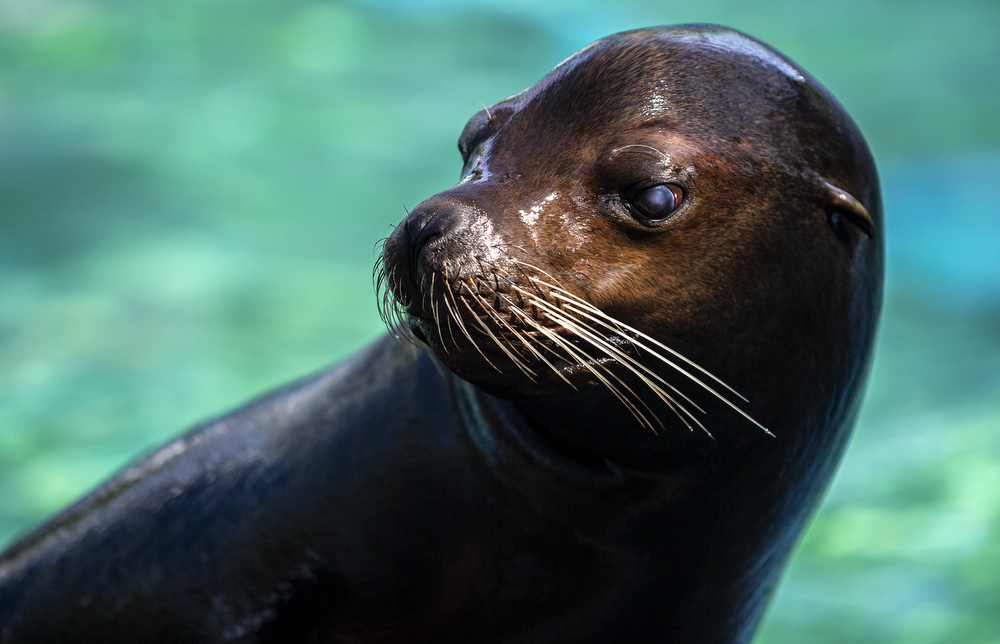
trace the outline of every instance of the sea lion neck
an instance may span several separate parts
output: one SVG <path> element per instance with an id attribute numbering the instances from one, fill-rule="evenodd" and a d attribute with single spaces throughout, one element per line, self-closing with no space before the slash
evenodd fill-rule
<path id="1" fill-rule="evenodd" d="M 780 450 L 750 450 L 739 458 L 723 449 L 680 447 L 672 465 L 658 469 L 629 467 L 555 439 L 538 423 L 579 424 L 584 429 L 596 407 L 583 405 L 587 396 L 553 402 L 497 399 L 456 378 L 453 391 L 467 430 L 494 475 L 534 513 L 569 527 L 578 538 L 599 547 L 610 538 L 627 541 L 636 551 L 656 552 L 666 547 L 679 555 L 672 564 L 655 557 L 656 590 L 639 611 L 661 611 L 668 606 L 666 622 L 678 641 L 697 641 L 708 632 L 706 641 L 745 642 L 759 619 L 771 587 L 758 581 L 772 576 L 782 564 L 809 507 L 797 503 L 781 505 L 785 489 L 796 476 L 792 467 L 784 479 L 772 475 L 781 465 Z M 532 412 L 546 416 L 532 418 Z"/>
<path id="2" fill-rule="evenodd" d="M 528 427 L 548 445 L 579 460 L 604 464 L 608 467 L 629 471 L 646 476 L 664 477 L 687 471 L 717 450 L 713 439 L 699 430 L 697 435 L 667 420 L 667 428 L 656 431 L 637 422 L 635 417 L 604 387 L 592 386 L 558 396 L 522 396 L 511 401 Z"/>

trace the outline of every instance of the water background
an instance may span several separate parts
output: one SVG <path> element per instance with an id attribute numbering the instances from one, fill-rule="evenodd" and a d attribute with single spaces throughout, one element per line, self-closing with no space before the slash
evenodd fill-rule
<path id="1" fill-rule="evenodd" d="M 323 368 L 382 334 L 371 287 L 372 247 L 411 206 L 457 181 L 460 163 L 454 142 L 466 120 L 480 107 L 523 89 L 581 46 L 612 31 L 657 24 L 717 22 L 745 30 L 782 50 L 824 83 L 855 117 L 875 153 L 883 180 L 889 253 L 886 305 L 869 395 L 855 437 L 822 510 L 803 539 L 756 641 L 761 643 L 906 642 L 1000 643 L 1000 38 L 1000 2 L 732 2 L 691 3 L 368 0 L 342 3 L 182 0 L 122 3 L 105 0 L 0 0 L 0 545 L 66 504 L 130 460 L 193 425 L 283 382 Z"/>

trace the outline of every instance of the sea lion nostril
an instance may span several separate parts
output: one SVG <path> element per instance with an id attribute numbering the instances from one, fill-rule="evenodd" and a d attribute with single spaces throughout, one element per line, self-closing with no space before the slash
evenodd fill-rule
<path id="1" fill-rule="evenodd" d="M 443 234 L 445 226 L 447 226 L 447 211 L 441 211 L 434 215 L 419 231 L 413 238 L 413 253 L 415 257 L 419 257 L 420 253 L 424 247 L 430 240 Z"/>
<path id="2" fill-rule="evenodd" d="M 423 250 L 436 238 L 452 235 L 463 228 L 468 218 L 466 210 L 461 205 L 445 205 L 428 216 L 417 216 L 407 224 L 411 242 L 411 252 L 414 262 L 419 262 Z"/>

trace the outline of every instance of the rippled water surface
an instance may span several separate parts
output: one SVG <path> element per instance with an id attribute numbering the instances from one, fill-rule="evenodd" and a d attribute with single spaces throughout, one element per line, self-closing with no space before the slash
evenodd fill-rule
<path id="1" fill-rule="evenodd" d="M 382 333 L 371 287 L 372 247 L 411 206 L 458 179 L 457 134 L 477 107 L 521 90 L 582 45 L 616 30 L 655 24 L 716 21 L 748 31 L 783 50 L 828 86 L 854 115 L 874 150 L 883 177 L 889 259 L 886 306 L 871 387 L 856 435 L 825 504 L 797 550 L 757 642 L 1000 642 L 1000 159 L 1000 5 L 994 2 L 711 2 L 673 7 L 663 2 L 588 3 L 367 1 L 332 4 L 269 1 L 136 3 L 0 1 L 0 544 L 64 505 L 128 461 L 188 427 L 271 387 L 333 363 Z"/>

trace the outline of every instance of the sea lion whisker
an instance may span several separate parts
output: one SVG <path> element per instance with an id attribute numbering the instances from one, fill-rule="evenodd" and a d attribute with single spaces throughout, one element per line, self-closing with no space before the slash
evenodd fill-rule
<path id="1" fill-rule="evenodd" d="M 496 276 L 497 271 L 495 269 L 487 270 L 485 266 L 483 265 L 483 261 L 481 257 L 476 256 L 475 259 L 479 267 L 480 271 L 480 275 L 484 277 L 492 273 L 494 278 L 494 287 L 492 287 L 494 291 L 500 287 L 497 281 Z"/>
<path id="2" fill-rule="evenodd" d="M 577 302 L 588 310 L 572 309 L 574 313 L 580 314 L 613 331 L 620 333 L 625 328 L 665 349 L 710 376 L 742 399 L 747 400 L 716 377 L 670 348 L 665 346 L 646 335 L 609 316 L 584 300 L 556 286 L 535 278 L 529 278 L 534 281 L 546 286 L 554 296 L 567 302 L 567 308 Z M 769 435 L 774 436 L 769 430 L 717 391 L 681 367 L 638 340 L 626 337 L 629 342 L 648 351 L 652 355 L 711 393 Z M 544 305 L 551 305 L 543 300 L 535 298 L 515 285 L 511 285 L 529 297 L 533 306 L 544 310 Z M 659 380 L 704 414 L 703 410 L 675 387 L 657 376 Z M 689 417 L 711 437 L 711 433 L 683 406 L 678 404 Z M 609 320 L 612 325 L 591 315 L 587 311 Z M 691 426 L 682 418 L 686 425 Z"/>
<path id="3" fill-rule="evenodd" d="M 466 300 L 463 298 L 462 302 L 473 317 L 494 342 L 514 364 L 534 382 L 535 373 L 523 363 L 521 359 L 505 347 L 495 335 L 490 330 L 487 325 L 473 310 Z M 476 293 L 470 290 L 470 294 L 473 299 L 482 306 L 489 316 L 490 310 L 481 300 Z"/>
<path id="4" fill-rule="evenodd" d="M 519 313 L 526 320 L 531 318 L 521 309 L 521 305 L 516 304 L 512 301 L 504 294 L 498 291 L 494 291 L 494 296 L 506 304 L 512 318 Z M 500 323 L 523 344 L 537 356 L 539 354 L 531 348 L 526 338 L 515 328 L 507 321 L 502 318 L 499 313 L 494 311 L 495 319 Z"/>
<path id="5" fill-rule="evenodd" d="M 611 344 L 601 331 L 597 330 L 578 319 L 569 318 L 604 341 L 616 352 L 620 354 L 623 359 L 637 366 L 650 376 L 670 389 L 704 415 L 704 410 L 686 395 L 669 382 L 641 362 Z M 600 320 L 594 318 L 568 305 L 565 310 L 556 309 L 562 315 L 580 314 L 595 322 L 617 333 L 617 330 Z M 642 348 L 646 348 L 648 352 L 659 358 L 656 354 L 644 346 L 636 343 L 629 338 L 625 338 L 629 343 Z"/>
<path id="6" fill-rule="evenodd" d="M 658 380 L 682 397 L 704 414 L 704 411 L 675 388 L 646 367 L 611 344 L 597 332 L 589 326 L 572 319 L 564 315 L 557 309 L 546 303 L 543 307 L 543 312 L 555 321 L 561 324 L 571 332 L 587 340 L 598 348 L 617 360 L 621 364 L 633 373 L 676 414 L 689 430 L 693 430 L 691 425 L 683 415 L 688 415 L 707 435 L 712 435 L 693 415 L 687 408 L 665 391 L 655 382 L 649 378 L 646 374 Z"/>
<path id="7" fill-rule="evenodd" d="M 539 282 L 551 289 L 554 296 L 558 298 L 567 300 L 571 303 L 575 303 L 599 317 L 603 318 L 613 324 L 617 328 L 629 331 L 645 339 L 701 372 L 725 388 L 745 402 L 750 402 L 737 391 L 713 374 L 673 349 L 665 345 L 648 335 L 607 314 L 588 302 L 560 287 L 543 282 Z M 674 366 L 667 359 L 660 357 L 663 361 Z M 677 370 L 683 372 L 680 368 L 675 366 Z M 645 346 L 648 352 L 652 350 Z"/>
<path id="8" fill-rule="evenodd" d="M 452 314 L 456 322 L 471 344 L 485 361 L 498 372 L 503 372 L 487 358 L 477 343 L 472 337 L 461 318 L 457 313 L 458 305 L 458 299 L 454 294 L 449 283 L 448 293 L 453 297 L 454 309 L 449 306 L 449 310 Z M 473 317 L 478 318 L 473 312 Z M 459 282 L 460 286 L 464 283 Z M 447 297 L 445 301 L 447 305 Z"/>
<path id="9" fill-rule="evenodd" d="M 500 344 L 489 330 L 487 326 L 473 310 L 465 298 L 461 298 L 461 302 L 469 312 L 472 317 L 494 341 L 501 350 L 507 354 L 510 359 L 516 363 L 516 359 Z M 501 369 L 500 369 L 489 360 L 481 350 L 478 345 L 474 345 L 477 350 L 484 359 L 498 372 L 503 373 Z"/>
<path id="10" fill-rule="evenodd" d="M 452 341 L 453 345 L 458 351 L 458 346 L 454 336 L 452 324 L 451 320 L 451 316 L 446 317 L 446 325 L 449 330 L 449 335 Z M 442 336 L 442 345 L 444 344 L 444 340 Z"/>
<path id="11" fill-rule="evenodd" d="M 539 347 L 543 349 L 559 360 L 566 360 L 593 373 L 593 367 L 574 352 L 573 348 L 551 331 L 547 329 L 527 313 L 520 309 L 514 309 L 524 323 L 549 339 L 552 345 L 536 341 Z M 572 386 L 575 390 L 578 389 L 559 369 L 542 355 L 538 353 L 539 358 L 543 360 L 553 371 L 557 375 Z M 560 353 L 557 349 L 562 349 L 565 353 Z M 620 397 L 616 391 L 616 396 Z"/>
<path id="12" fill-rule="evenodd" d="M 641 411 L 605 377 L 598 372 L 594 365 L 599 367 L 634 397 L 653 417 L 662 429 L 662 423 L 656 415 L 635 392 L 615 374 L 611 372 L 592 356 L 581 348 L 573 346 L 563 340 L 556 334 L 533 320 L 535 328 L 567 353 L 574 363 L 588 370 L 618 398 L 633 414 L 642 425 L 656 432 L 655 428 Z M 579 356 L 584 356 L 585 360 Z"/>
<path id="13" fill-rule="evenodd" d="M 408 326 L 403 319 L 400 307 L 394 304 L 390 309 L 390 321 L 392 325 L 391 330 L 394 337 L 401 343 L 413 343 L 415 339 L 412 334 Z"/>
<path id="14" fill-rule="evenodd" d="M 399 284 L 396 281 L 396 268 L 393 267 L 386 278 L 385 282 L 380 313 L 384 313 L 387 326 L 391 329 L 397 321 L 396 319 L 399 315 L 399 307 L 402 305 L 397 294 L 393 289 L 393 284 Z"/>
<path id="15" fill-rule="evenodd" d="M 416 340 L 403 319 L 402 304 L 393 292 L 391 284 L 395 279 L 395 267 L 387 276 L 384 269 L 379 272 L 377 286 L 380 298 L 376 298 L 375 304 L 382 322 L 389 331 L 389 335 L 399 344 L 414 344 Z"/>
<path id="16" fill-rule="evenodd" d="M 445 289 L 442 294 L 442 301 L 448 311 L 449 315 L 445 317 L 446 324 L 449 330 L 449 335 L 457 352 L 460 349 L 455 338 L 452 323 L 452 319 L 455 314 L 448 302 L 447 296 L 451 286 L 445 281 L 444 287 Z M 441 340 L 443 346 L 444 344 L 444 339 L 442 335 Z"/>
<path id="17" fill-rule="evenodd" d="M 551 332 L 546 329 L 535 319 L 505 297 L 501 296 L 508 304 L 512 313 L 521 318 L 522 322 L 533 329 L 551 339 Z M 578 389 L 565 375 L 538 351 L 533 348 L 529 340 L 522 338 L 526 346 L 556 374 L 574 389 Z M 561 354 L 548 344 L 535 341 L 542 349 L 552 354 L 556 358 L 564 360 L 567 356 Z M 589 366 L 577 356 L 570 354 L 570 358 L 573 363 L 591 370 Z M 611 376 L 620 381 L 612 372 Z M 568 348 L 563 344 L 564 349 Z"/>
<path id="18" fill-rule="evenodd" d="M 420 290 L 421 294 L 420 303 L 421 308 L 424 312 L 430 308 L 430 302 L 429 300 L 430 288 L 423 288 L 427 280 L 426 276 L 422 276 L 420 280 Z M 431 274 L 431 279 L 433 279 L 433 271 Z"/>
<path id="19" fill-rule="evenodd" d="M 373 245 L 372 252 L 376 257 L 376 267 L 384 267 L 384 257 L 385 245 L 390 237 L 388 236 L 378 239 Z"/>
<path id="20" fill-rule="evenodd" d="M 492 116 L 489 110 L 489 108 L 484 102 L 477 100 L 472 103 L 477 103 L 483 105 L 484 111 L 486 112 L 487 118 L 488 120 L 492 120 Z"/>
<path id="21" fill-rule="evenodd" d="M 376 305 L 379 317 L 388 330 L 391 337 L 399 344 L 412 343 L 411 335 L 402 320 L 397 300 L 392 295 L 390 291 L 386 288 L 382 295 L 381 300 L 376 297 Z M 386 287 L 383 281 L 380 286 L 382 288 Z"/>
<path id="22" fill-rule="evenodd" d="M 442 300 L 449 312 L 449 320 L 454 319 L 466 338 L 474 345 L 475 343 L 469 334 L 460 318 L 457 314 L 457 301 L 451 288 L 450 284 L 446 284 L 446 290 L 442 299 Z M 449 294 L 451 297 L 455 305 L 454 309 L 448 299 Z"/>
<path id="23" fill-rule="evenodd" d="M 517 305 L 519 308 L 524 306 L 525 302 L 523 295 L 523 290 L 515 282 L 505 275 L 498 272 L 497 274 L 509 284 L 513 289 L 518 298 L 519 302 Z M 530 277 L 526 275 L 519 265 L 514 267 L 523 275 L 535 289 L 539 291 L 538 296 L 544 299 L 543 294 L 537 286 L 532 282 Z M 513 306 L 513 302 L 505 298 L 509 306 Z"/>
<path id="24" fill-rule="evenodd" d="M 769 435 L 774 437 L 773 433 L 734 403 L 710 386 L 675 363 L 664 357 L 648 346 L 633 338 L 629 338 L 630 342 L 646 350 L 651 354 L 712 394 L 721 401 Z M 613 322 L 666 350 L 679 357 L 684 357 L 648 336 L 609 316 L 605 316 Z M 595 322 L 613 328 L 609 325 L 604 323 L 596 318 L 593 318 Z M 586 312 L 577 310 L 576 312 L 586 316 Z M 685 361 L 695 366 L 692 362 L 684 358 Z M 598 311 L 592 307 L 588 308 L 592 311 Z M 726 389 L 733 391 L 727 384 Z M 708 372 L 699 367 L 704 373 Z M 573 303 L 567 305 L 572 307 Z M 740 399 L 747 400 L 741 396 Z"/>
<path id="25" fill-rule="evenodd" d="M 520 318 L 523 323 L 538 333 L 541 333 L 545 328 L 541 323 L 530 314 L 521 308 L 517 307 L 511 310 Z M 559 359 L 565 359 L 566 356 L 553 349 L 551 345 L 540 341 L 534 337 L 534 342 L 542 349 Z"/>
<path id="26" fill-rule="evenodd" d="M 563 326 L 569 332 L 587 341 L 595 347 L 611 357 L 616 358 L 620 364 L 632 372 L 664 402 L 674 411 L 674 406 L 677 402 L 636 368 L 629 357 L 615 348 L 598 336 L 588 332 L 567 317 L 559 315 L 546 307 L 543 311 L 544 315 Z M 690 426 L 685 419 L 681 419 L 690 429 Z"/>
<path id="27" fill-rule="evenodd" d="M 378 313 L 384 323 L 386 320 L 384 313 L 385 306 L 387 302 L 386 298 L 385 283 L 386 276 L 385 271 L 384 262 L 378 261 L 373 269 L 373 288 L 376 294 L 376 305 Z"/>
<path id="28" fill-rule="evenodd" d="M 476 302 L 481 306 L 486 314 L 493 320 L 504 327 L 516 336 L 523 342 L 516 330 L 500 317 L 498 313 L 483 300 L 481 296 L 474 292 L 470 294 Z M 501 333 L 501 337 L 510 348 L 515 353 L 522 358 L 524 357 L 510 341 Z M 526 372 L 535 375 L 533 371 L 525 365 Z"/>
<path id="29" fill-rule="evenodd" d="M 647 351 L 653 356 L 674 369 L 713 395 L 732 409 L 758 427 L 770 436 L 775 435 L 755 419 L 709 385 L 668 359 L 664 357 L 645 344 L 634 338 L 628 338 L 629 342 Z M 586 312 L 574 309 L 572 303 L 567 306 L 581 315 L 586 315 Z M 596 323 L 612 328 L 614 327 L 592 317 Z M 638 334 L 644 339 L 653 340 L 644 334 Z M 636 331 L 630 327 L 625 327 L 634 332 Z M 663 346 L 656 342 L 657 346 Z M 615 323 L 619 321 L 612 319 Z"/>
<path id="30" fill-rule="evenodd" d="M 559 279 L 539 267 L 532 264 L 515 259 L 511 260 L 518 264 L 535 270 L 541 273 L 557 284 L 560 290 L 564 290 Z M 525 277 L 532 281 L 537 281 L 540 283 L 553 288 L 552 286 L 533 277 L 529 277 L 526 273 Z"/>
<path id="31" fill-rule="evenodd" d="M 435 280 L 436 274 L 432 272 L 431 276 L 430 291 L 430 298 L 431 310 L 438 332 L 438 336 L 441 340 L 442 347 L 447 354 L 449 352 L 445 343 L 440 323 L 440 318 L 438 308 L 438 304 L 434 295 Z"/>
<path id="32" fill-rule="evenodd" d="M 593 366 L 599 362 L 582 349 L 572 347 L 550 330 L 538 325 L 537 329 L 554 343 L 561 347 L 576 363 L 589 371 L 623 403 L 637 420 L 644 426 L 656 432 L 653 426 L 641 411 L 604 376 Z M 644 402 L 637 396 L 613 374 L 608 374 L 622 385 L 645 406 Z M 582 354 L 587 360 L 581 359 L 577 353 Z M 653 414 L 659 425 L 659 419 Z"/>
<path id="33" fill-rule="evenodd" d="M 575 303 L 594 314 L 610 322 L 619 332 L 623 329 L 635 334 L 645 339 L 706 375 L 736 396 L 745 402 L 750 402 L 732 387 L 710 372 L 673 349 L 665 345 L 648 335 L 607 314 L 590 303 L 558 286 L 533 278 L 539 283 L 551 289 L 552 295 L 559 299 L 565 300 L 569 303 Z M 658 354 L 648 347 L 644 347 L 663 361 L 708 389 L 708 387 L 676 365 Z M 633 338 L 629 338 L 630 342 L 638 344 Z"/>
<path id="34" fill-rule="evenodd" d="M 701 413 L 706 413 L 701 407 L 665 379 L 638 360 L 612 344 L 600 331 L 581 321 L 572 317 L 571 313 L 576 311 L 567 312 L 553 307 L 547 303 L 542 303 L 548 314 L 556 321 L 563 325 L 569 331 L 584 337 L 632 370 L 638 369 L 642 371 L 642 374 L 636 372 L 649 386 L 659 393 L 660 389 L 655 383 L 649 382 L 643 374 L 661 383 L 683 399 Z M 668 394 L 662 391 L 662 397 L 666 396 L 671 402 L 678 403 Z M 581 330 L 586 330 L 582 334 Z"/>
<path id="35" fill-rule="evenodd" d="M 710 376 L 724 386 L 735 395 L 746 402 L 746 399 L 730 387 L 702 368 L 673 350 L 645 334 L 604 313 L 589 304 L 585 310 L 578 309 L 576 301 L 568 301 L 567 308 L 611 330 L 622 334 L 628 342 L 646 350 L 647 352 L 723 400 L 728 400 L 714 389 L 669 359 L 661 355 L 655 350 L 643 342 L 624 333 L 623 329 L 631 332 L 680 358 Z M 555 293 L 555 297 L 560 297 L 560 293 Z"/>
<path id="36" fill-rule="evenodd" d="M 559 377 L 575 390 L 579 388 L 571 381 L 533 346 L 529 338 L 525 338 L 511 328 L 511 329 L 522 342 L 526 348 L 545 364 Z M 514 314 L 520 316 L 523 321 L 529 326 L 539 330 L 540 325 L 526 313 L 522 311 L 519 307 L 514 307 L 508 300 L 508 305 Z M 554 353 L 551 348 L 546 345 L 539 345 L 547 350 Z"/>

